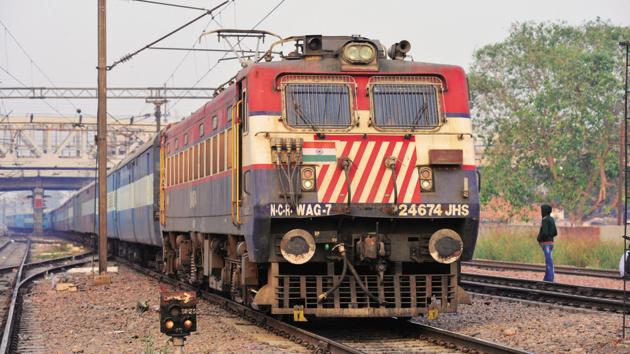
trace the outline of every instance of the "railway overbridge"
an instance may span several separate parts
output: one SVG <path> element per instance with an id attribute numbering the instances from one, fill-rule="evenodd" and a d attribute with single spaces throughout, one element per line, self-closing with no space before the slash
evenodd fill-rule
<path id="1" fill-rule="evenodd" d="M 96 146 L 94 137 L 96 133 L 96 118 L 79 116 L 70 118 L 66 117 L 36 116 L 19 117 L 11 116 L 0 118 L 0 192 L 21 191 L 32 191 L 32 201 L 35 226 L 41 225 L 43 217 L 45 190 L 75 190 L 95 179 L 96 167 Z M 108 168 L 113 166 L 136 147 L 155 135 L 155 121 L 147 120 L 133 124 L 111 118 L 108 124 Z"/>

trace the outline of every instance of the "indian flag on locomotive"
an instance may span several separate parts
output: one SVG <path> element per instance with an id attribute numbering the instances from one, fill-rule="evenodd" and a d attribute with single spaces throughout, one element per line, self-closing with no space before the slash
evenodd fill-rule
<path id="1" fill-rule="evenodd" d="M 336 162 L 336 149 L 334 141 L 317 141 L 313 142 L 303 142 L 303 155 L 302 160 L 305 162 Z"/>

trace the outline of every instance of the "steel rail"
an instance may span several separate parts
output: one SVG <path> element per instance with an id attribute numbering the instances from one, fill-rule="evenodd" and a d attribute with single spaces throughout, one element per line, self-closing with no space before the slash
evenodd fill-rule
<path id="1" fill-rule="evenodd" d="M 23 270 L 25 264 L 30 252 L 30 239 L 27 243 L 27 248 L 25 252 L 19 267 L 18 272 L 15 279 L 15 282 L 8 313 L 1 342 L 0 343 L 0 353 L 7 353 L 10 342 L 9 342 L 11 334 L 14 328 L 15 323 L 13 320 L 16 313 L 15 309 L 15 305 L 18 295 L 21 282 L 21 277 Z"/>
<path id="2" fill-rule="evenodd" d="M 306 328 L 322 335 L 353 347 L 365 353 L 400 352 L 460 352 L 497 354 L 510 353 L 517 354 L 530 353 L 522 349 L 515 348 L 435 327 L 410 320 L 391 318 L 374 318 L 370 319 L 354 318 L 328 319 L 317 318 L 305 324 Z"/>
<path id="3" fill-rule="evenodd" d="M 454 332 L 423 324 L 412 322 L 409 322 L 418 327 L 422 332 L 429 335 L 434 338 L 465 347 L 466 348 L 476 350 L 483 353 L 494 354 L 508 353 L 521 354 L 530 352 L 519 349 L 506 346 L 492 342 Z"/>
<path id="4" fill-rule="evenodd" d="M 9 243 L 10 244 L 13 240 L 11 239 L 9 239 L 7 240 L 0 245 L 0 251 L 7 247 Z"/>
<path id="5" fill-rule="evenodd" d="M 31 274 L 22 279 L 23 272 L 26 265 L 25 261 L 28 257 L 29 251 L 28 249 L 27 251 L 18 272 L 16 279 L 16 284 L 14 288 L 6 322 L 0 346 L 0 353 L 7 353 L 11 352 L 11 347 L 12 341 L 16 336 L 15 330 L 19 311 L 16 310 L 17 301 L 21 289 L 32 280 L 40 276 L 52 271 L 63 269 L 83 264 L 93 261 L 93 258 L 90 257 L 93 253 L 82 254 L 81 259 L 72 260 L 71 262 L 67 262 L 67 260 L 56 260 L 62 264 L 54 264 Z M 30 241 L 29 243 L 29 248 L 30 250 Z"/>
<path id="6" fill-rule="evenodd" d="M 545 272 L 545 265 L 541 264 L 533 264 L 501 261 L 489 260 L 472 260 L 474 261 L 462 262 L 462 265 L 480 268 L 493 269 L 507 269 L 521 271 L 528 271 Z M 604 269 L 584 268 L 569 266 L 555 266 L 554 269 L 555 273 L 582 276 L 589 276 L 603 278 L 620 279 L 620 273 L 616 270 Z"/>
<path id="7" fill-rule="evenodd" d="M 159 281 L 190 290 L 198 291 L 201 298 L 216 304 L 237 314 L 272 332 L 319 353 L 362 353 L 362 351 L 335 340 L 292 325 L 274 318 L 254 309 L 235 302 L 222 296 L 206 291 L 201 291 L 189 284 L 178 281 L 165 275 L 148 269 L 117 257 L 118 261 L 141 273 L 157 278 Z M 440 342 L 462 347 L 469 351 L 474 351 L 492 354 L 506 353 L 523 354 L 529 352 L 457 333 L 410 321 L 402 322 L 396 319 L 385 318 L 376 320 L 385 324 L 380 328 L 386 331 L 393 329 L 413 331 L 421 335 L 430 337 L 436 342 Z"/>
<path id="8" fill-rule="evenodd" d="M 461 280 L 461 285 L 467 290 L 475 293 L 510 297 L 519 299 L 550 303 L 574 307 L 586 308 L 619 313 L 623 313 L 623 290 L 580 286 L 564 284 L 494 276 L 466 273 L 462 273 Z"/>
<path id="9" fill-rule="evenodd" d="M 191 285 L 169 277 L 161 273 L 156 272 L 121 258 L 117 257 L 116 260 L 141 273 L 157 279 L 161 282 L 189 290 L 197 291 L 201 298 L 218 305 L 245 318 L 277 335 L 284 337 L 292 341 L 318 353 L 345 353 L 358 354 L 362 352 L 343 344 L 283 322 L 247 306 L 243 305 L 221 296 L 207 291 L 201 291 Z"/>
<path id="10" fill-rule="evenodd" d="M 94 251 L 86 251 L 81 253 L 43 260 L 32 262 L 27 263 L 24 265 L 26 269 L 29 269 L 35 267 L 67 260 L 73 260 L 77 258 L 80 258 L 84 256 L 89 255 L 94 253 Z M 20 266 L 18 264 L 14 266 L 0 267 L 0 274 L 12 271 Z"/>

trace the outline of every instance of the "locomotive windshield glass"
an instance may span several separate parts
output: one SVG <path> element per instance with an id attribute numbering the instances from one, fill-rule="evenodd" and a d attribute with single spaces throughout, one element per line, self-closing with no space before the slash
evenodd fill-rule
<path id="1" fill-rule="evenodd" d="M 350 91 L 348 85 L 344 84 L 327 83 L 323 84 L 297 83 L 286 84 L 285 91 L 285 102 L 287 123 L 291 126 L 296 127 L 308 127 L 313 129 L 329 127 L 336 128 L 347 127 L 351 124 L 350 103 Z"/>
<path id="2" fill-rule="evenodd" d="M 431 128 L 439 126 L 440 121 L 439 116 L 437 93 L 435 85 L 425 84 L 397 84 L 376 84 L 372 86 L 372 97 L 375 125 L 382 128 L 408 128 L 412 129 L 419 128 Z"/>

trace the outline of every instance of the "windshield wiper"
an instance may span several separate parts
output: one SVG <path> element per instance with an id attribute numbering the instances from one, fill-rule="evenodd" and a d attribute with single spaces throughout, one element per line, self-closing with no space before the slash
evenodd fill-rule
<path id="1" fill-rule="evenodd" d="M 426 118 L 426 114 L 428 107 L 429 106 L 426 104 L 426 100 L 423 94 L 422 99 L 422 104 L 416 113 L 416 116 L 414 121 L 409 131 L 409 133 L 414 132 L 417 127 L 421 117 L 424 117 L 428 124 L 428 120 Z"/>
<path id="2" fill-rule="evenodd" d="M 304 123 L 308 125 L 316 132 L 318 132 L 318 130 L 314 123 L 307 117 L 303 114 L 301 107 L 301 106 L 297 101 L 294 94 L 292 94 L 292 101 L 294 108 L 295 111 L 297 115 Z"/>

